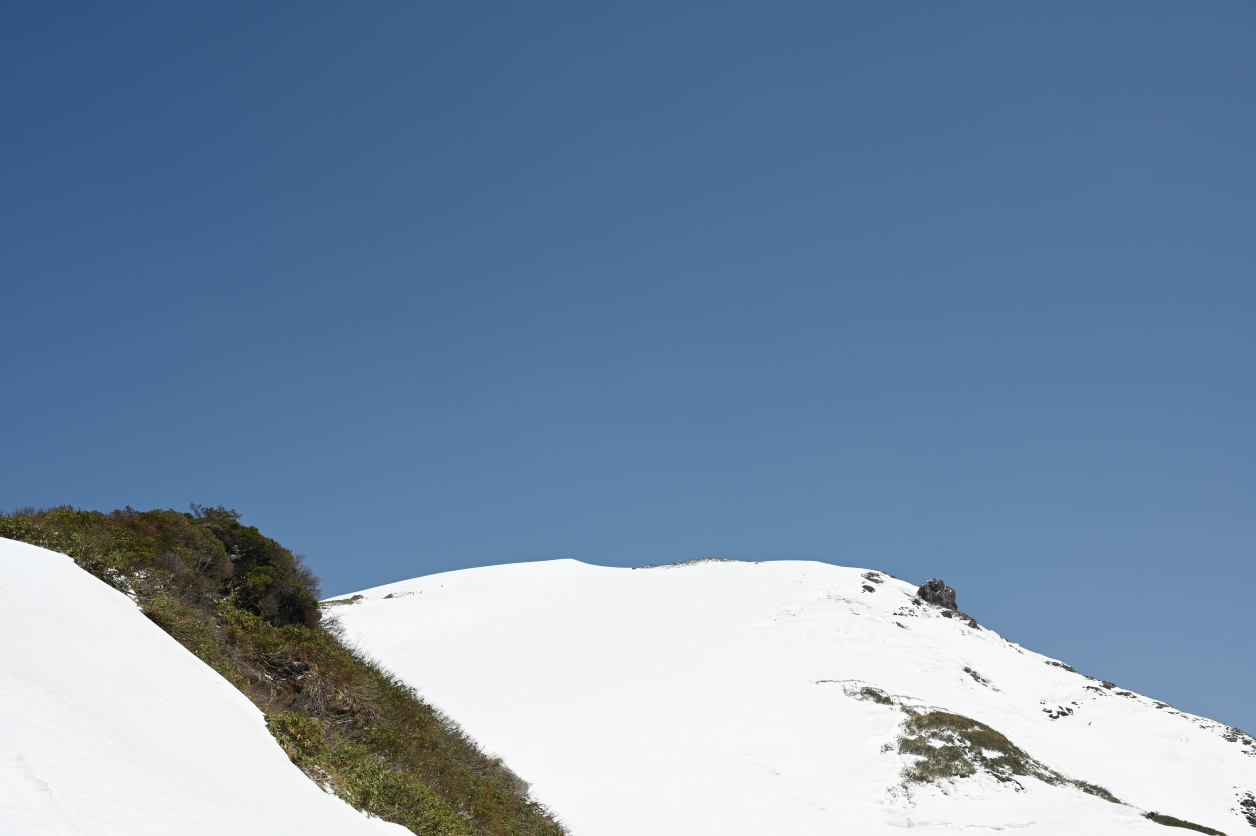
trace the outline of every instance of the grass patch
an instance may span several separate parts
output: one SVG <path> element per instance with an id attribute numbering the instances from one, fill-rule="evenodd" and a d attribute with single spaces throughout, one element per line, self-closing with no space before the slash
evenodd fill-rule
<path id="1" fill-rule="evenodd" d="M 844 693 L 849 697 L 861 701 L 869 701 L 882 705 L 893 706 L 897 705 L 896 700 L 884 690 L 853 680 L 838 681 L 834 680 L 820 680 L 820 682 L 840 682 Z"/>
<path id="2" fill-rule="evenodd" d="M 364 599 L 364 595 L 356 594 L 349 598 L 326 601 L 321 603 L 321 607 L 325 608 L 330 607 L 346 605 L 352 605 L 357 603 Z M 385 596 L 389 597 L 393 596 Z"/>
<path id="3" fill-rule="evenodd" d="M 897 749 L 910 763 L 904 774 L 905 783 L 937 783 L 974 776 L 984 771 L 1002 782 L 1019 784 L 1018 778 L 1034 777 L 1048 784 L 1069 786 L 1114 803 L 1121 802 L 1103 787 L 1066 777 L 1042 764 L 1014 744 L 1003 734 L 983 723 L 961 715 L 940 711 L 919 711 L 904 707 L 907 716 Z"/>
<path id="4" fill-rule="evenodd" d="M 908 711 L 903 734 L 899 740 L 899 752 L 913 761 L 905 776 L 910 783 L 932 783 L 950 779 L 968 777 L 985 770 L 1003 782 L 1044 772 L 1040 764 L 1000 733 L 984 724 L 961 715 L 938 711 L 922 712 Z"/>
<path id="5" fill-rule="evenodd" d="M 488 757 L 453 723 L 389 673 L 340 644 L 334 619 L 323 620 L 319 609 L 317 580 L 298 556 L 241 522 L 234 511 L 193 506 L 192 512 L 123 510 L 105 514 L 66 507 L 0 516 L 0 535 L 67 554 L 86 570 L 135 599 L 144 614 L 245 693 L 266 715 L 270 730 L 295 764 L 314 780 L 359 809 L 404 826 L 420 836 L 561 836 L 563 829 L 544 808 L 527 798 L 526 785 L 497 759 Z"/>
<path id="6" fill-rule="evenodd" d="M 1160 813 L 1150 812 L 1144 814 L 1145 817 L 1161 825 L 1186 829 L 1207 834 L 1211 834 L 1211 836 L 1226 836 L 1226 834 L 1220 831 Z"/>
<path id="7" fill-rule="evenodd" d="M 894 701 L 887 693 L 880 689 L 869 686 L 862 686 L 852 695 L 857 699 L 874 702 L 883 705 L 893 705 Z"/>

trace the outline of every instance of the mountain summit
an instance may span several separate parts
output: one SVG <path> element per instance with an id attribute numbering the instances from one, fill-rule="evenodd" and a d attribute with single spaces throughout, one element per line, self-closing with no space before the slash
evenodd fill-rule
<path id="1" fill-rule="evenodd" d="M 533 796 L 558 812 L 574 836 L 763 836 L 767 834 L 896 833 L 909 826 L 945 830 L 1014 830 L 1037 834 L 1169 834 L 1164 825 L 1235 836 L 1256 827 L 1256 742 L 1245 733 L 1096 679 L 1010 642 L 955 610 L 954 593 L 937 581 L 924 601 L 917 587 L 878 572 L 811 562 L 703 561 L 631 571 L 562 560 L 463 570 L 401 582 L 339 598 L 335 611 L 351 639 L 424 694 L 532 785 Z"/>

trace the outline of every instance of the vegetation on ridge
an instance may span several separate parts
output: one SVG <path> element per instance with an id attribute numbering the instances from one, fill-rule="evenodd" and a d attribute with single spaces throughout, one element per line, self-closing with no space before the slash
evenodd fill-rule
<path id="1" fill-rule="evenodd" d="M 919 711 L 905 707 L 906 719 L 898 744 L 898 752 L 907 757 L 910 764 L 905 773 L 905 780 L 911 783 L 936 783 L 943 780 L 968 777 L 980 772 L 986 772 L 1002 782 L 1012 782 L 1021 777 L 1033 777 L 1049 784 L 1070 786 L 1113 803 L 1121 802 L 1106 789 L 1087 782 L 1068 778 L 1040 763 L 1014 744 L 1003 734 L 983 723 L 961 715 L 942 711 Z"/>
<path id="2" fill-rule="evenodd" d="M 463 732 L 402 682 L 339 642 L 336 621 L 320 617 L 317 579 L 295 554 L 240 521 L 238 512 L 193 506 L 192 512 L 123 510 L 105 514 L 66 507 L 37 511 L 26 509 L 0 517 L 0 536 L 67 554 L 86 570 L 134 599 L 145 615 L 239 688 L 265 713 L 271 731 L 296 765 L 313 779 L 359 809 L 404 826 L 419 836 L 559 836 L 564 832 L 544 808 L 527 798 L 526 785 L 498 760 L 484 755 Z"/>
<path id="3" fill-rule="evenodd" d="M 1145 814 L 1145 817 L 1159 824 L 1172 827 L 1177 827 L 1207 834 L 1211 836 L 1227 836 L 1223 832 L 1164 814 L 1152 812 Z"/>
<path id="4" fill-rule="evenodd" d="M 1023 790 L 1019 778 L 1032 777 L 1050 785 L 1067 786 L 1116 804 L 1124 803 L 1105 788 L 1088 782 L 1067 777 L 1036 760 L 1001 733 L 984 723 L 959 714 L 911 705 L 879 688 L 854 680 L 842 681 L 844 694 L 854 699 L 892 707 L 905 715 L 901 733 L 896 741 L 897 751 L 904 758 L 903 785 L 940 784 L 984 774 Z M 1157 812 L 1143 812 L 1144 817 L 1161 825 L 1183 828 L 1217 836 L 1227 836 L 1223 832 Z M 888 743 L 881 751 L 891 751 L 896 745 Z M 1256 810 L 1256 800 L 1248 794 L 1252 808 Z M 1246 807 L 1248 801 L 1240 796 L 1240 805 Z"/>

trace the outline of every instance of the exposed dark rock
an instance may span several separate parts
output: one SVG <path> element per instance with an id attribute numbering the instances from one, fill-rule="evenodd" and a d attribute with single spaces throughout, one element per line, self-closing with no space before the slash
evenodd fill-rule
<path id="1" fill-rule="evenodd" d="M 920 599 L 952 611 L 957 611 L 956 594 L 954 590 L 939 579 L 931 579 L 922 584 L 918 590 L 917 594 Z"/>
<path id="2" fill-rule="evenodd" d="M 991 687 L 991 684 L 989 680 L 970 667 L 965 666 L 962 670 L 980 684 L 987 687 Z"/>
<path id="3" fill-rule="evenodd" d="M 874 587 L 864 584 L 862 588 L 864 592 L 873 593 L 876 591 Z"/>
<path id="4" fill-rule="evenodd" d="M 1243 815 L 1252 827 L 1256 829 L 1256 796 L 1249 792 L 1239 797 L 1239 804 Z"/>

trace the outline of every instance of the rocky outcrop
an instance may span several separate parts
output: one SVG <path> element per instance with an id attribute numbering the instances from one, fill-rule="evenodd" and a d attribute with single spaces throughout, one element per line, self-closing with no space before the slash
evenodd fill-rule
<path id="1" fill-rule="evenodd" d="M 922 600 L 936 605 L 948 610 L 957 611 L 956 592 L 941 580 L 935 578 L 927 581 L 918 588 L 917 595 Z"/>

